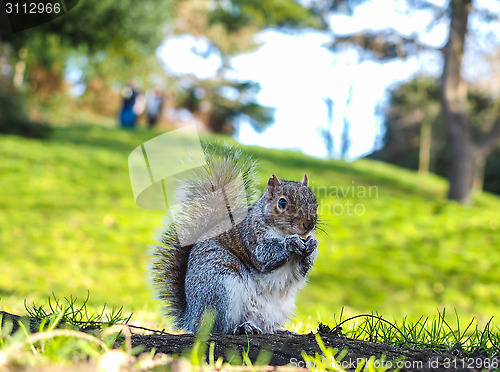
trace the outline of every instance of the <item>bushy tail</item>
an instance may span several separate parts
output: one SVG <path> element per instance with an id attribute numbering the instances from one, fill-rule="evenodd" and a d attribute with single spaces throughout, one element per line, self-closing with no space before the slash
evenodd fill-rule
<path id="1" fill-rule="evenodd" d="M 152 267 L 154 283 L 160 297 L 165 303 L 165 308 L 168 316 L 172 317 L 175 326 L 179 329 L 183 329 L 183 317 L 186 307 L 185 280 L 189 255 L 194 243 L 218 233 L 223 227 L 222 221 L 227 221 L 232 206 L 237 209 L 247 208 L 253 205 L 258 196 L 256 184 L 256 163 L 250 158 L 234 147 L 216 142 L 204 142 L 203 147 L 207 164 L 184 175 L 177 185 L 183 195 L 181 204 L 177 206 L 175 213 L 169 212 L 165 225 L 162 229 L 160 238 L 154 252 L 155 260 Z M 218 190 L 222 190 L 226 203 L 222 203 L 213 197 Z M 235 180 L 243 181 L 245 195 L 241 196 L 241 187 L 235 187 Z M 230 219 L 234 223 L 232 214 Z M 242 206 L 242 200 L 246 205 Z"/>

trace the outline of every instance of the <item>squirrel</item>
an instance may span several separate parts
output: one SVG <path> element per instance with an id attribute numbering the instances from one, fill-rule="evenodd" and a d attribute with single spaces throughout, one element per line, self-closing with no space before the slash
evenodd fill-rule
<path id="1" fill-rule="evenodd" d="M 212 333 L 252 334 L 273 333 L 281 331 L 295 307 L 295 296 L 304 285 L 317 253 L 318 242 L 315 238 L 318 202 L 308 186 L 307 174 L 299 182 L 280 180 L 274 174 L 269 178 L 266 190 L 256 202 L 255 174 L 255 163 L 239 151 L 233 148 L 205 145 L 206 164 L 180 183 L 184 193 L 180 216 L 167 221 L 154 252 L 155 261 L 152 266 L 153 280 L 158 291 L 160 299 L 164 300 L 167 315 L 171 317 L 176 328 L 193 333 L 198 330 L 205 308 L 215 309 L 215 320 Z M 241 201 L 241 193 L 230 188 L 239 175 L 243 179 L 245 207 L 244 218 L 237 222 L 234 205 Z M 201 222 L 214 227 L 217 220 L 229 214 L 231 224 L 228 228 L 214 232 L 207 228 L 198 228 Z M 222 189 L 225 202 L 210 203 L 210 195 Z M 181 239 L 179 235 L 193 230 L 195 239 Z"/>

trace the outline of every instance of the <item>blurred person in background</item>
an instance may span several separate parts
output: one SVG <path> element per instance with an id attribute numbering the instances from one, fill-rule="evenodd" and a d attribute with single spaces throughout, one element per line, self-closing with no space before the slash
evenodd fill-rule
<path id="1" fill-rule="evenodd" d="M 163 94 L 161 88 L 155 87 L 147 96 L 146 110 L 147 112 L 147 120 L 150 128 L 153 128 L 156 124 L 160 115 L 162 109 L 163 103 Z"/>
<path id="2" fill-rule="evenodd" d="M 120 124 L 122 128 L 127 128 L 131 129 L 135 128 L 138 114 L 139 116 L 144 110 L 145 103 L 143 97 L 138 90 L 134 82 L 129 81 L 126 85 L 122 90 L 122 107 L 120 111 L 119 118 Z"/>

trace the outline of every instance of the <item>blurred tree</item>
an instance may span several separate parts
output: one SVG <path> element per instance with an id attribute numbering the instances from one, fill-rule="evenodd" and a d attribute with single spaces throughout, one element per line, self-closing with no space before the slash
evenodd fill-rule
<path id="1" fill-rule="evenodd" d="M 271 27 L 286 31 L 301 30 L 305 28 L 324 28 L 325 25 L 313 8 L 308 8 L 299 1 L 293 0 L 233 0 L 229 1 L 211 0 L 195 0 L 193 1 L 178 1 L 176 8 L 177 16 L 174 23 L 174 32 L 178 34 L 190 34 L 196 37 L 206 38 L 210 42 L 210 47 L 200 53 L 207 55 L 214 52 L 221 57 L 224 68 L 229 67 L 227 57 L 251 50 L 259 46 L 255 42 L 254 37 L 257 32 Z"/>
<path id="2" fill-rule="evenodd" d="M 233 133 L 238 122 L 242 120 L 247 121 L 257 132 L 261 132 L 273 122 L 273 110 L 256 103 L 255 96 L 260 88 L 256 83 L 231 81 L 226 75 L 231 68 L 231 57 L 255 49 L 259 46 L 255 41 L 255 35 L 261 30 L 272 27 L 289 31 L 310 27 L 319 28 L 324 27 L 321 18 L 299 1 L 291 0 L 268 0 L 264 1 L 246 0 L 219 1 L 207 0 L 197 0 L 195 1 L 179 1 L 176 5 L 176 16 L 173 26 L 173 34 L 189 34 L 204 42 L 204 47 L 193 51 L 206 59 L 211 55 L 216 55 L 221 61 L 220 67 L 215 77 L 202 81 L 194 79 L 180 86 L 182 93 L 198 101 L 195 92 L 204 93 L 202 111 L 195 105 L 192 112 L 202 120 L 208 130 L 215 133 Z"/>
<path id="3" fill-rule="evenodd" d="M 437 79 L 429 76 L 420 76 L 398 87 L 391 92 L 389 106 L 385 113 L 385 123 L 386 129 L 383 148 L 373 153 L 369 157 L 412 169 L 420 169 L 428 165 L 427 170 L 445 176 L 447 172 L 448 155 L 446 150 L 447 134 L 440 111 L 440 98 L 439 83 Z M 467 102 L 468 118 L 472 129 L 471 138 L 476 141 L 490 131 L 493 124 L 498 118 L 500 107 L 500 99 L 496 98 L 472 85 L 468 90 Z M 500 184 L 498 180 L 500 165 L 500 149 L 497 148 L 488 158 L 483 173 L 479 167 L 476 170 L 474 185 L 478 190 L 483 188 L 488 191 L 500 194 Z M 422 165 L 423 157 L 426 164 Z M 431 130 L 432 136 L 428 135 Z"/>
<path id="4" fill-rule="evenodd" d="M 480 25 L 500 21 L 500 15 L 471 0 L 450 0 L 443 6 L 424 0 L 406 0 L 408 12 L 415 10 L 427 10 L 433 15 L 428 30 L 448 22 L 448 36 L 446 44 L 439 50 L 443 57 L 443 65 L 440 83 L 440 107 L 448 133 L 447 149 L 449 153 L 448 160 L 448 175 L 449 185 L 448 198 L 464 203 L 469 203 L 476 166 L 484 160 L 493 150 L 500 139 L 500 120 L 496 121 L 489 131 L 480 138 L 475 138 L 471 135 L 474 131 L 467 108 L 467 85 L 462 75 L 462 63 L 466 46 L 466 37 L 473 38 L 473 32 L 468 28 L 471 12 Z M 345 35 L 337 35 L 331 45 L 333 51 L 343 45 L 357 45 L 361 52 L 377 60 L 385 61 L 397 58 L 406 58 L 422 51 L 436 50 L 422 41 L 421 35 L 405 35 L 393 29 L 377 30 L 365 30 Z M 314 5 L 323 14 L 333 11 L 351 11 L 364 0 L 329 1 L 317 0 Z M 493 42 L 498 42 L 498 37 L 493 33 L 486 42 L 489 48 Z M 484 39 L 481 44 L 476 40 L 475 47 L 485 44 Z"/>
<path id="5" fill-rule="evenodd" d="M 0 80 L 0 133 L 21 135 L 26 137 L 43 138 L 47 137 L 50 133 L 51 129 L 47 124 L 31 120 L 26 113 L 23 103 L 23 97 L 11 86 L 4 84 Z"/>
<path id="6" fill-rule="evenodd" d="M 10 32 L 5 24 L 0 29 L 0 39 L 10 44 L 16 50 L 27 50 L 26 58 L 28 78 L 36 91 L 45 86 L 50 85 L 49 81 L 60 78 L 69 59 L 84 56 L 87 64 L 106 63 L 110 70 L 120 67 L 140 64 L 142 59 L 155 53 L 156 49 L 166 36 L 166 22 L 173 17 L 172 3 L 159 0 L 134 1 L 130 0 L 117 1 L 109 0 L 81 0 L 76 7 L 64 15 L 42 25 L 15 33 Z"/>
<path id="7" fill-rule="evenodd" d="M 350 123 L 347 117 L 347 111 L 349 106 L 352 101 L 353 95 L 353 89 L 351 84 L 346 102 L 346 107 L 344 113 L 343 125 L 341 137 L 341 155 L 342 159 L 347 159 L 349 150 L 351 145 L 351 139 L 349 134 L 350 130 Z"/>
<path id="8" fill-rule="evenodd" d="M 186 92 L 180 106 L 187 109 L 203 122 L 204 122 L 208 131 L 215 133 L 233 134 L 236 127 L 235 122 L 242 119 L 250 122 L 256 131 L 261 132 L 272 122 L 273 118 L 274 110 L 257 104 L 253 99 L 255 91 L 261 88 L 254 82 L 237 82 L 221 79 L 210 79 L 208 80 L 195 80 Z"/>
<path id="9" fill-rule="evenodd" d="M 160 0 L 147 0 L 139 2 L 128 0 L 118 2 L 110 0 L 88 0 L 79 2 L 77 6 L 66 14 L 40 26 L 9 35 L 3 28 L 1 38 L 18 49 L 29 46 L 34 50 L 38 62 L 46 67 L 50 67 L 51 63 L 61 59 L 62 55 L 56 55 L 54 48 L 59 47 L 67 51 L 84 51 L 87 56 L 104 51 L 111 46 L 120 46 L 124 51 L 124 58 L 127 58 L 128 48 L 139 49 L 145 52 L 153 53 L 164 38 L 166 33 L 165 26 L 167 21 L 173 17 L 172 2 L 164 2 Z"/>
<path id="10" fill-rule="evenodd" d="M 208 130 L 215 131 L 233 132 L 236 118 L 246 118 L 257 130 L 261 130 L 272 122 L 272 110 L 261 106 L 250 96 L 258 91 L 258 85 L 241 82 L 230 82 L 227 77 L 231 56 L 257 48 L 254 37 L 257 32 L 269 27 L 291 30 L 307 27 L 322 27 L 321 18 L 297 0 L 271 0 L 267 1 L 241 0 L 220 1 L 216 0 L 171 1 L 151 0 L 140 1 L 87 0 L 79 2 L 70 12 L 43 25 L 13 34 L 8 28 L 8 21 L 0 25 L 0 40 L 9 43 L 17 56 L 22 49 L 28 53 L 14 63 L 26 66 L 18 81 L 28 81 L 33 91 L 47 97 L 64 87 L 63 74 L 69 67 L 83 71 L 81 82 L 87 85 L 86 101 L 103 112 L 111 108 L 102 104 L 108 102 L 106 88 L 118 81 L 122 83 L 133 77 L 147 85 L 152 73 L 164 76 L 163 67 L 155 55 L 156 49 L 168 35 L 189 34 L 206 42 L 208 48 L 194 51 L 205 57 L 215 53 L 221 60 L 221 68 L 214 78 L 204 83 L 191 79 L 192 85 L 172 84 L 178 91 L 179 98 L 200 87 L 207 91 L 207 96 L 213 99 L 210 121 L 206 123 Z M 224 97 L 218 93 L 232 87 L 238 91 L 238 102 Z"/>
<path id="11" fill-rule="evenodd" d="M 320 131 L 321 135 L 322 135 L 325 146 L 327 153 L 327 158 L 332 158 L 334 151 L 334 141 L 333 136 L 331 131 L 333 123 L 333 107 L 334 103 L 331 97 L 322 99 L 327 107 L 327 125 L 325 128 L 321 128 Z"/>
<path id="12" fill-rule="evenodd" d="M 446 135 L 440 115 L 439 87 L 435 78 L 428 76 L 420 76 L 398 87 L 391 92 L 389 106 L 385 112 L 385 125 L 386 129 L 383 148 L 372 156 L 397 165 L 419 170 L 421 174 L 431 171 L 436 172 L 437 162 L 443 160 L 442 155 L 445 149 Z"/>

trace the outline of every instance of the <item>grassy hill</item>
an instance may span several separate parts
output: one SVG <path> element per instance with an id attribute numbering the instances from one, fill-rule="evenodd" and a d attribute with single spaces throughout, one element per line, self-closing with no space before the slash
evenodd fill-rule
<path id="1" fill-rule="evenodd" d="M 434 176 L 422 177 L 413 172 L 373 161 L 361 160 L 351 163 L 315 159 L 293 152 L 246 148 L 260 163 L 260 183 L 263 188 L 272 172 L 285 179 L 299 179 L 307 172 L 311 187 L 318 197 L 322 231 L 318 234 L 320 254 L 310 275 L 310 283 L 298 296 L 297 322 L 328 321 L 344 307 L 344 315 L 355 315 L 362 312 L 377 312 L 390 320 L 435 315 L 437 309 L 455 310 L 468 321 L 474 315 L 482 322 L 500 313 L 500 199 L 480 192 L 475 197 L 475 205 L 469 208 L 445 200 L 446 182 Z M 0 136 L 0 310 L 23 312 L 23 301 L 41 303 L 53 293 L 59 298 L 72 296 L 83 300 L 90 290 L 89 307 L 124 306 L 126 311 L 133 311 L 135 320 L 160 320 L 160 304 L 154 300 L 147 273 L 149 260 L 148 247 L 163 215 L 162 211 L 140 209 L 135 205 L 130 186 L 127 164 L 128 155 L 136 146 L 161 133 L 142 130 L 134 132 L 98 127 L 76 126 L 56 129 L 50 140 L 33 140 L 12 136 Z"/>

